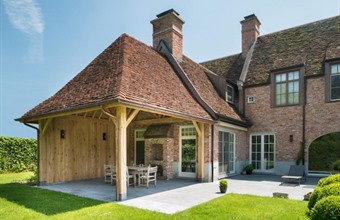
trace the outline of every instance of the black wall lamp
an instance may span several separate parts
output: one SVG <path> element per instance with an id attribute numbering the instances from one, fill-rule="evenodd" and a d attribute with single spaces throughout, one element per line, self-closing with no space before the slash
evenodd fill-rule
<path id="1" fill-rule="evenodd" d="M 293 142 L 293 135 L 290 135 L 289 138 L 290 142 Z"/>
<path id="2" fill-rule="evenodd" d="M 65 139 L 65 130 L 60 130 L 60 137 L 61 139 Z"/>

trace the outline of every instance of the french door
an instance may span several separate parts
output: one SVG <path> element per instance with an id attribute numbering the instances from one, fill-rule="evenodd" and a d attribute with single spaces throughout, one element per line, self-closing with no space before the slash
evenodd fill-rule
<path id="1" fill-rule="evenodd" d="M 234 173 L 235 171 L 235 138 L 233 133 L 223 131 L 219 131 L 219 137 L 218 148 L 219 146 L 218 153 L 219 173 L 219 175 L 225 175 L 229 173 Z"/>
<path id="2" fill-rule="evenodd" d="M 274 171 L 275 157 L 275 138 L 273 134 L 257 134 L 255 135 L 251 135 L 250 153 L 250 157 L 251 163 L 256 171 L 272 172 Z"/>

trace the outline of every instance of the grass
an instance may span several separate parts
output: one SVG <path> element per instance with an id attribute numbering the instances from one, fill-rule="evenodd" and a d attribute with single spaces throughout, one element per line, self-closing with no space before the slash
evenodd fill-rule
<path id="1" fill-rule="evenodd" d="M 0 175 L 0 219 L 308 219 L 305 214 L 307 210 L 307 202 L 286 199 L 234 194 L 229 194 L 210 201 L 181 212 L 171 215 L 125 206 L 115 203 L 108 203 L 95 200 L 42 189 L 22 184 L 13 183 L 13 181 L 31 178 L 32 173 L 22 173 L 18 174 L 4 174 Z"/>

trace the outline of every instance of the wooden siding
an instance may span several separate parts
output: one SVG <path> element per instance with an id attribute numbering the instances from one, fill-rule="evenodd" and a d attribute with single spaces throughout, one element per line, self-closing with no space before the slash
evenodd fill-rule
<path id="1" fill-rule="evenodd" d="M 40 135 L 40 181 L 48 183 L 94 178 L 103 177 L 103 164 L 114 163 L 115 154 L 114 141 L 114 125 L 108 120 L 103 120 L 92 118 L 87 118 L 79 116 L 65 116 L 67 117 L 54 118 L 50 124 L 45 130 L 45 134 Z M 60 136 L 60 131 L 65 130 L 65 137 L 63 140 Z M 106 134 L 106 141 L 102 138 L 104 131 Z"/>

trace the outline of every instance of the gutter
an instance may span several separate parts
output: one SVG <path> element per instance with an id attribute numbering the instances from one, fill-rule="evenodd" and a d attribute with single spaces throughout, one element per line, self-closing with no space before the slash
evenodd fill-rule
<path id="1" fill-rule="evenodd" d="M 25 125 L 36 130 L 37 132 L 37 176 L 36 185 L 39 186 L 40 186 L 40 132 L 39 128 L 36 127 L 27 123 L 24 123 L 24 125 Z"/>

